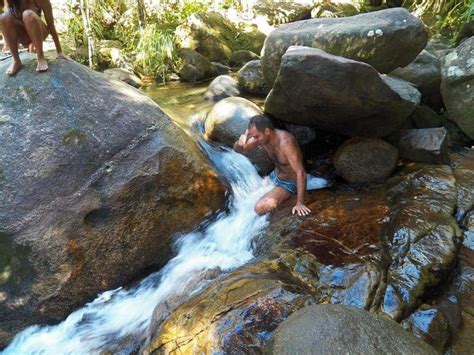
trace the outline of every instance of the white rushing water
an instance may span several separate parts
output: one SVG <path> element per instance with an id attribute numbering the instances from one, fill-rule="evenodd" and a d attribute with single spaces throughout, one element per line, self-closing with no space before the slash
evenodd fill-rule
<path id="1" fill-rule="evenodd" d="M 266 217 L 258 217 L 254 211 L 254 206 L 260 197 L 271 188 L 270 183 L 260 177 L 250 162 L 244 157 L 229 149 L 213 147 L 201 142 L 202 147 L 216 167 L 221 176 L 229 182 L 232 192 L 228 213 L 223 212 L 202 231 L 198 230 L 180 237 L 177 243 L 177 254 L 162 270 L 147 277 L 135 287 L 130 289 L 121 288 L 102 293 L 92 302 L 71 314 L 65 321 L 55 326 L 32 326 L 17 335 L 8 347 L 4 350 L 4 354 L 73 354 L 98 353 L 117 343 L 117 339 L 129 336 L 134 337 L 145 333 L 156 306 L 171 298 L 190 296 L 189 287 L 199 287 L 196 278 L 205 271 L 218 268 L 223 271 L 228 271 L 246 263 L 253 258 L 251 246 L 252 239 L 267 225 Z"/>

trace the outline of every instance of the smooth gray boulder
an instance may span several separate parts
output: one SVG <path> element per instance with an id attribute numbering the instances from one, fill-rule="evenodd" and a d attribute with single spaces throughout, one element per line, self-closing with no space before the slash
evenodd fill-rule
<path id="1" fill-rule="evenodd" d="M 338 305 L 322 304 L 305 307 L 295 312 L 280 324 L 274 333 L 271 350 L 274 355 L 311 354 L 427 354 L 436 354 L 435 350 L 405 330 L 397 323 L 362 309 Z"/>
<path id="2" fill-rule="evenodd" d="M 0 81 L 0 209 L 0 263 L 1 283 L 0 320 L 0 349 L 17 332 L 29 325 L 60 322 L 71 311 L 93 298 L 100 292 L 124 285 L 143 275 L 144 271 L 159 267 L 171 257 L 172 237 L 177 233 L 184 233 L 199 225 L 209 213 L 223 206 L 225 189 L 194 142 L 148 97 L 125 83 L 109 79 L 104 75 L 72 61 L 50 60 L 49 70 L 40 75 L 34 70 L 37 56 L 24 54 L 22 60 L 25 66 L 15 77 L 3 77 Z M 0 72 L 4 73 L 11 61 L 0 62 Z"/>
<path id="3" fill-rule="evenodd" d="M 217 75 L 217 70 L 206 57 L 191 49 L 187 48 L 184 48 L 180 50 L 179 54 L 183 61 L 183 65 L 178 74 L 183 82 L 195 82 L 214 77 Z"/>
<path id="4" fill-rule="evenodd" d="M 442 101 L 440 88 L 441 82 L 441 68 L 440 61 L 437 57 L 426 50 L 423 50 L 412 63 L 405 67 L 396 69 L 389 74 L 410 82 L 416 85 L 422 96 L 424 102 L 426 102 L 431 106 L 438 110 L 442 107 Z"/>
<path id="5" fill-rule="evenodd" d="M 381 139 L 356 137 L 349 140 L 342 145 L 337 151 L 334 157 L 334 163 L 337 173 L 347 181 L 351 183 L 362 183 L 379 182 L 384 180 L 394 171 L 397 166 L 399 154 L 396 148 Z"/>
<path id="6" fill-rule="evenodd" d="M 113 79 L 122 81 L 136 88 L 138 88 L 143 85 L 142 84 L 141 80 L 132 72 L 122 68 L 115 68 L 111 69 L 104 70 L 104 74 L 110 78 Z"/>
<path id="7" fill-rule="evenodd" d="M 437 164 L 450 164 L 449 150 L 448 147 L 449 143 L 448 138 L 448 131 L 443 127 L 435 128 L 415 129 L 405 130 L 400 133 L 400 140 L 398 146 L 400 153 L 400 157 L 407 160 L 418 162 Z"/>
<path id="8" fill-rule="evenodd" d="M 259 95 L 267 95 L 271 89 L 267 85 L 264 79 L 260 60 L 252 60 L 243 66 L 237 73 L 238 77 L 238 81 L 245 91 L 252 94 Z"/>
<path id="9" fill-rule="evenodd" d="M 305 20 L 283 25 L 271 32 L 265 41 L 262 51 L 262 64 L 264 76 L 267 84 L 271 87 L 276 79 L 280 64 L 281 58 L 289 47 L 295 45 L 319 48 L 331 54 L 367 63 L 374 67 L 378 72 L 387 73 L 399 67 L 405 66 L 412 62 L 425 46 L 427 42 L 427 33 L 422 22 L 403 8 L 394 8 L 343 18 L 330 18 Z"/>
<path id="10" fill-rule="evenodd" d="M 441 91 L 446 108 L 451 118 L 463 131 L 467 135 L 474 140 L 474 37 L 465 40 L 449 54 L 444 59 L 441 72 L 442 74 Z"/>
<path id="11" fill-rule="evenodd" d="M 214 102 L 216 102 L 228 97 L 238 96 L 241 94 L 241 90 L 237 81 L 237 80 L 227 75 L 220 75 L 211 82 L 203 96 L 204 100 Z"/>
<path id="12" fill-rule="evenodd" d="M 400 128 L 419 103 L 421 95 L 412 85 L 404 81 L 379 74 L 374 68 L 365 63 L 329 54 L 319 49 L 307 47 L 290 47 L 283 57 L 278 77 L 265 102 L 265 112 L 285 122 L 311 126 L 327 131 L 347 136 L 371 136 L 378 137 L 385 136 Z"/>
<path id="13" fill-rule="evenodd" d="M 231 147 L 240 136 L 247 128 L 250 119 L 254 116 L 262 113 L 259 107 L 250 101 L 239 97 L 231 97 L 222 100 L 215 104 L 208 114 L 205 121 L 205 133 L 207 138 L 227 145 Z M 270 159 L 265 151 L 260 146 L 255 149 L 244 153 L 257 167 L 260 173 L 265 174 L 269 172 L 273 167 L 273 163 Z"/>

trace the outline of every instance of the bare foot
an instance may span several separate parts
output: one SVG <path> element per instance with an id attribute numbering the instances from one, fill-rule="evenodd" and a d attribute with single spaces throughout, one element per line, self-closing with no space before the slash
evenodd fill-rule
<path id="1" fill-rule="evenodd" d="M 36 69 L 37 72 L 44 72 L 48 70 L 48 64 L 46 60 L 46 59 L 42 58 L 44 59 L 38 59 L 38 63 Z"/>
<path id="2" fill-rule="evenodd" d="M 22 63 L 19 61 L 13 61 L 12 63 L 6 71 L 6 74 L 10 76 L 14 76 L 20 69 L 22 67 Z"/>

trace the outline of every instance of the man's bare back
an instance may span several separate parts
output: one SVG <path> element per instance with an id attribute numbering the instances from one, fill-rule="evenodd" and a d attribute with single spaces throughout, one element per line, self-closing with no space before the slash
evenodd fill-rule
<path id="1" fill-rule="evenodd" d="M 260 215 L 267 213 L 273 210 L 286 200 L 290 198 L 293 194 L 297 193 L 297 200 L 296 204 L 293 208 L 292 212 L 301 215 L 306 215 L 311 211 L 304 204 L 304 196 L 306 188 L 306 173 L 303 166 L 301 152 L 294 136 L 288 132 L 281 130 L 275 129 L 269 118 L 262 115 L 254 117 L 249 123 L 249 127 L 234 145 L 234 149 L 239 152 L 248 151 L 258 146 L 262 146 L 274 162 L 276 166 L 270 177 L 275 185 L 275 188 L 261 198 L 257 203 L 255 207 L 256 213 Z"/>

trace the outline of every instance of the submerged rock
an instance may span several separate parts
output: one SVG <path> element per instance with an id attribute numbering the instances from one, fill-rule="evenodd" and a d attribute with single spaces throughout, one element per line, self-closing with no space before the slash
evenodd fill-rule
<path id="1" fill-rule="evenodd" d="M 367 138 L 353 138 L 344 143 L 338 150 L 334 157 L 334 163 L 337 173 L 347 181 L 353 183 L 359 183 L 380 182 L 387 178 L 396 168 L 399 154 L 396 148 L 381 139 Z"/>
<path id="2" fill-rule="evenodd" d="M 444 58 L 441 70 L 442 76 L 441 91 L 447 111 L 448 111 L 452 120 L 472 139 L 474 139 L 474 43 L 474 36 L 462 42 L 454 51 L 453 51 Z"/>
<path id="3" fill-rule="evenodd" d="M 427 33 L 422 22 L 403 8 L 393 8 L 344 18 L 318 19 L 305 20 L 283 25 L 271 32 L 265 41 L 263 50 L 262 63 L 263 71 L 266 82 L 271 87 L 276 79 L 282 57 L 289 47 L 295 45 L 319 48 L 331 54 L 367 63 L 374 67 L 378 72 L 387 73 L 399 67 L 405 66 L 412 62 L 427 43 Z"/>
<path id="4" fill-rule="evenodd" d="M 312 353 L 329 354 L 337 352 L 343 354 L 378 354 L 382 353 L 405 354 L 433 354 L 435 350 L 425 343 L 417 339 L 395 322 L 361 309 L 336 305 L 314 305 L 298 310 L 287 319 L 279 325 L 272 340 L 271 353 L 277 355 L 283 355 Z"/>
<path id="5" fill-rule="evenodd" d="M 306 47 L 290 47 L 283 57 L 277 79 L 273 88 L 265 101 L 265 112 L 283 121 L 296 124 L 313 126 L 326 131 L 348 136 L 385 136 L 400 128 L 420 101 L 420 93 L 406 81 L 379 75 L 375 69 L 367 64 L 329 54 L 319 49 Z"/>
<path id="6" fill-rule="evenodd" d="M 71 61 L 50 61 L 50 70 L 40 75 L 34 71 L 35 56 L 22 56 L 25 67 L 14 77 L 0 79 L 0 133 L 2 140 L 0 153 L 0 270 L 11 270 L 2 277 L 2 290 L 0 300 L 0 346 L 4 345 L 14 333 L 34 323 L 45 324 L 62 320 L 70 311 L 94 297 L 97 293 L 124 285 L 138 277 L 144 271 L 161 265 L 171 256 L 171 240 L 174 234 L 187 231 L 199 225 L 208 214 L 223 206 L 225 190 L 194 142 L 162 112 L 154 102 L 135 89 Z M 0 62 L 0 71 L 4 72 L 10 63 Z"/>

